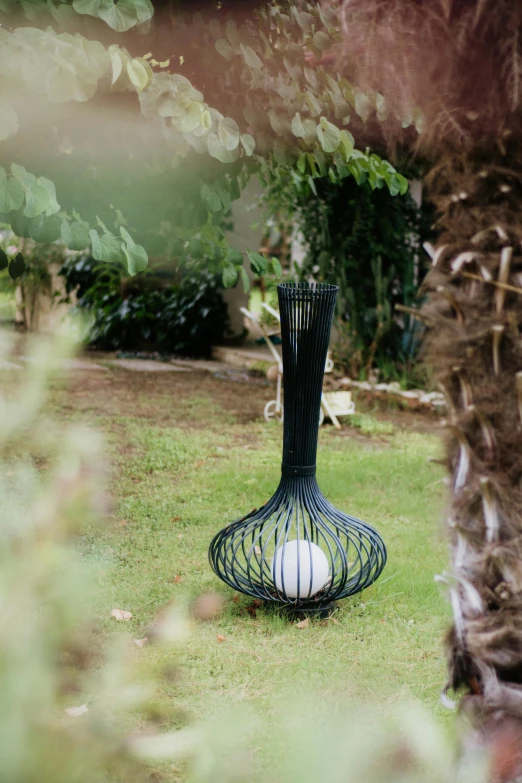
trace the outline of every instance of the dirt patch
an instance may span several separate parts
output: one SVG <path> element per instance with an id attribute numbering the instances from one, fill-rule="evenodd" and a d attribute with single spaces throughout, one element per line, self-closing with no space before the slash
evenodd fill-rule
<path id="1" fill-rule="evenodd" d="M 63 410 L 80 412 L 105 417 L 134 417 L 148 419 L 156 426 L 166 425 L 171 426 L 212 427 L 224 416 L 240 424 L 262 419 L 264 405 L 272 394 L 272 388 L 254 379 L 250 383 L 216 378 L 209 372 L 203 371 L 151 373 L 134 372 L 119 368 L 111 368 L 109 372 L 92 374 L 78 371 L 69 374 L 54 385 L 53 402 Z M 201 409 L 201 415 L 196 415 L 198 405 Z"/>
<path id="2" fill-rule="evenodd" d="M 192 369 L 188 372 L 135 372 L 113 366 L 106 372 L 89 373 L 78 369 L 61 377 L 55 382 L 52 397 L 54 404 L 67 413 L 87 413 L 94 418 L 99 417 L 148 419 L 153 426 L 171 426 L 213 429 L 227 423 L 245 424 L 256 421 L 263 421 L 263 410 L 267 401 L 275 397 L 275 385 L 261 378 L 249 378 L 245 373 L 227 372 L 225 365 L 215 373 L 204 370 Z M 427 433 L 440 432 L 439 420 L 435 415 L 390 408 L 383 409 L 375 403 L 356 396 L 356 408 L 358 413 L 371 413 L 375 418 L 392 423 L 395 427 Z M 361 437 L 354 428 L 344 427 L 338 434 L 343 437 Z"/>

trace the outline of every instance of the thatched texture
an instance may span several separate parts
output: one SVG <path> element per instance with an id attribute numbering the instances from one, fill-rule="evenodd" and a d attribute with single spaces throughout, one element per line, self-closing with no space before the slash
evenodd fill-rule
<path id="1" fill-rule="evenodd" d="M 448 587 L 455 621 L 448 638 L 449 688 L 464 691 L 461 707 L 474 718 L 481 739 L 488 738 L 496 754 L 494 779 L 509 781 L 522 774 L 522 160 L 522 127 L 520 105 L 522 86 L 522 3 L 516 0 L 345 0 L 342 9 L 346 68 L 355 82 L 384 94 L 393 115 L 384 128 L 391 141 L 401 138 L 401 120 L 417 110 L 418 145 L 436 162 L 427 181 L 429 193 L 439 209 L 439 240 L 425 287 L 429 295 L 422 315 L 427 325 L 425 355 L 448 399 L 447 460 L 450 473 L 451 498 L 447 521 L 452 550 L 452 566 L 444 578 Z"/>

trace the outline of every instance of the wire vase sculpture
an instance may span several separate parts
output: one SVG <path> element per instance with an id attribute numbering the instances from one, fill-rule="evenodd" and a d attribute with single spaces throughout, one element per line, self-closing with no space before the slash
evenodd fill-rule
<path id="1" fill-rule="evenodd" d="M 335 601 L 363 590 L 378 578 L 386 562 L 386 547 L 378 533 L 369 525 L 336 509 L 321 493 L 316 480 L 316 459 L 323 376 L 338 287 L 329 284 L 285 283 L 277 286 L 280 309 L 285 413 L 281 480 L 276 492 L 267 503 L 221 530 L 210 543 L 209 557 L 212 568 L 221 579 L 237 591 L 290 609 L 300 614 L 329 612 Z"/>

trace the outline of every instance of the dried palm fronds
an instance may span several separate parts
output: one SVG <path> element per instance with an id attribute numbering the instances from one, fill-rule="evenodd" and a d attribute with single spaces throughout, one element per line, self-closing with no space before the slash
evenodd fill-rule
<path id="1" fill-rule="evenodd" d="M 480 737 L 493 748 L 502 747 L 509 764 L 497 766 L 497 780 L 507 781 L 522 773 L 522 323 L 522 82 L 522 3 L 512 0 L 344 0 L 341 7 L 344 37 L 342 58 L 348 75 L 362 87 L 383 93 L 392 111 L 384 131 L 388 139 L 404 142 L 401 126 L 415 116 L 418 138 L 414 146 L 427 150 L 434 163 L 425 183 L 438 211 L 439 243 L 432 253 L 432 267 L 423 286 L 428 298 L 420 314 L 426 323 L 425 356 L 448 399 L 447 459 L 451 474 L 451 493 L 447 524 L 452 548 L 452 574 L 446 577 L 455 621 L 448 637 L 449 688 L 466 691 L 461 708 L 476 719 Z"/>

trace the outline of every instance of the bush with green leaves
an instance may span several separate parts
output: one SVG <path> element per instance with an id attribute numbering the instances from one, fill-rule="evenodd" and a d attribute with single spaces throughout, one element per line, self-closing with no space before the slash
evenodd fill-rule
<path id="1" fill-rule="evenodd" d="M 416 300 L 419 285 L 424 276 L 426 255 L 421 244 L 428 238 L 432 211 L 428 204 L 419 209 L 409 193 L 400 199 L 393 199 L 387 190 L 379 189 L 372 190 L 367 183 L 359 187 L 352 178 L 333 183 L 328 177 L 315 180 L 316 197 L 311 199 L 300 180 L 284 180 L 275 178 L 267 194 L 268 207 L 271 212 L 285 215 L 293 220 L 304 245 L 305 255 L 302 264 L 294 267 L 299 279 L 327 282 L 338 286 L 337 315 L 334 337 L 335 360 L 343 366 L 352 377 L 367 377 L 376 366 L 383 381 L 394 380 L 403 375 L 412 375 L 421 331 L 418 324 L 410 316 L 396 311 L 396 305 L 412 306 Z"/>
<path id="2" fill-rule="evenodd" d="M 109 350 L 153 350 L 165 354 L 196 356 L 210 356 L 212 345 L 220 342 L 225 335 L 228 324 L 228 310 L 219 290 L 219 278 L 204 269 L 186 271 L 175 279 L 172 274 L 167 274 L 166 279 L 151 273 L 131 282 L 125 270 L 121 265 L 104 265 L 87 256 L 68 259 L 59 272 L 65 278 L 66 288 L 69 293 L 75 292 L 77 299 L 76 309 L 88 314 L 88 341 L 94 347 Z"/>

